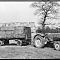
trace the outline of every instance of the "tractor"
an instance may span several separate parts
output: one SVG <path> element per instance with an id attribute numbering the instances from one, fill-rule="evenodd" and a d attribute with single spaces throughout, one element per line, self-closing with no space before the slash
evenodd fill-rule
<path id="1" fill-rule="evenodd" d="M 60 33 L 44 33 L 40 31 L 41 32 L 36 32 L 39 30 L 36 30 L 36 31 L 32 33 L 32 43 L 33 41 L 32 45 L 38 48 L 44 48 L 44 47 L 49 45 L 50 46 L 54 48 L 54 49 L 59 51 L 60 49 Z"/>

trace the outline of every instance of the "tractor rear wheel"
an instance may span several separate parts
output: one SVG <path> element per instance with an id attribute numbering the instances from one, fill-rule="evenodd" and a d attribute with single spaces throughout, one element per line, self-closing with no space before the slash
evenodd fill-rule
<path id="1" fill-rule="evenodd" d="M 43 41 L 43 37 L 42 37 L 39 35 L 37 35 L 34 39 L 34 46 L 40 48 L 42 48 L 44 46 Z"/>

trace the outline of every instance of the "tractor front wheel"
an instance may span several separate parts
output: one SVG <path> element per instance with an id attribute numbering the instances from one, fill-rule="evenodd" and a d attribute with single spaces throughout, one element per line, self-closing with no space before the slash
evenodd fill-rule
<path id="1" fill-rule="evenodd" d="M 60 50 L 60 43 L 54 43 L 54 49 L 58 51 Z"/>

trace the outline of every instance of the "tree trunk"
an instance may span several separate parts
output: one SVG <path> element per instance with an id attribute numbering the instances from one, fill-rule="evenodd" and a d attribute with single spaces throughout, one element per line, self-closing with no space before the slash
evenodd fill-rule
<path id="1" fill-rule="evenodd" d="M 47 15 L 47 11 L 46 10 L 44 17 L 44 19 L 42 25 L 43 34 L 45 34 L 45 23 Z"/>
<path id="2" fill-rule="evenodd" d="M 45 25 L 43 23 L 42 27 L 42 31 L 44 35 L 45 33 Z"/>

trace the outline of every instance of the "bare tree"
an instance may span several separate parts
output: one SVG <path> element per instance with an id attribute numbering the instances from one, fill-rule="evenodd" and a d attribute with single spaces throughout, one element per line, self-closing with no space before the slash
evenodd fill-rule
<path id="1" fill-rule="evenodd" d="M 41 20 L 40 22 L 40 24 L 42 24 L 43 31 L 45 29 L 46 21 L 47 21 L 47 19 L 56 19 L 56 15 L 58 13 L 58 8 L 57 7 L 59 7 L 60 5 L 57 2 L 54 2 L 54 1 L 45 1 L 45 2 L 42 1 L 42 2 L 35 2 L 31 4 L 32 7 L 36 8 L 36 10 L 34 14 L 39 16 L 42 16 L 42 18 L 40 19 Z M 42 19 L 42 20 L 41 19 Z"/>

